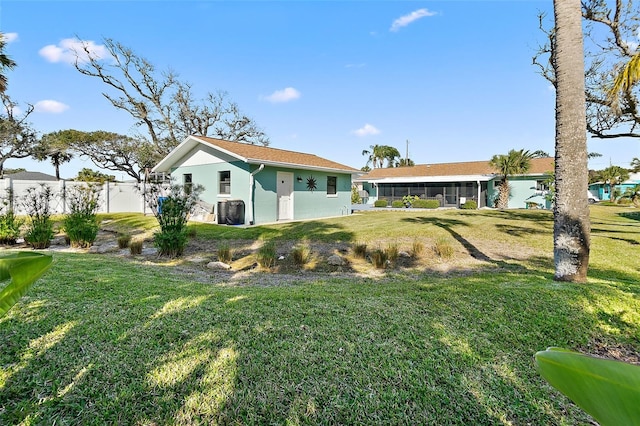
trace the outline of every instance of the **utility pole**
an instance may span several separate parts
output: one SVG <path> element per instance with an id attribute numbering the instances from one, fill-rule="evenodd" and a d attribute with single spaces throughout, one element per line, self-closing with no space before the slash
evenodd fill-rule
<path id="1" fill-rule="evenodd" d="M 408 165 L 409 163 L 409 141 L 407 138 L 406 143 L 406 158 L 405 156 L 406 163 L 404 164 Z"/>

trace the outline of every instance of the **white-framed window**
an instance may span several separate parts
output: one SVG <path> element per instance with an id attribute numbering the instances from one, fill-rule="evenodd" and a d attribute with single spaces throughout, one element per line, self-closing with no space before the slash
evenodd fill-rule
<path id="1" fill-rule="evenodd" d="M 219 194 L 224 195 L 230 195 L 231 191 L 231 175 L 230 171 L 221 171 L 218 173 L 219 183 Z"/>
<path id="2" fill-rule="evenodd" d="M 337 177 L 335 176 L 327 176 L 327 195 L 336 195 L 337 193 Z"/>
<path id="3" fill-rule="evenodd" d="M 187 174 L 183 174 L 183 185 L 185 194 L 189 195 L 192 191 L 193 185 L 192 176 L 191 172 Z"/>

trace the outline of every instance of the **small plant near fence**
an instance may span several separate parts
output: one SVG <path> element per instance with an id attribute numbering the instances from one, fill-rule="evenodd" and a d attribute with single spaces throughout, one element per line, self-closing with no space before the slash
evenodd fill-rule
<path id="1" fill-rule="evenodd" d="M 177 257 L 183 254 L 188 238 L 187 220 L 204 188 L 202 185 L 192 185 L 186 192 L 183 185 L 174 184 L 169 186 L 154 184 L 148 187 L 144 195 L 146 202 L 160 225 L 160 230 L 154 234 L 154 241 L 159 250 L 159 255 L 171 257 Z"/>
<path id="2" fill-rule="evenodd" d="M 26 189 L 26 193 L 21 200 L 22 205 L 29 219 L 27 225 L 25 236 L 25 241 L 35 249 L 43 249 L 49 247 L 50 242 L 54 235 L 53 224 L 51 218 L 51 202 L 53 198 L 52 188 L 45 184 L 42 184 L 37 187 L 31 187 Z"/>
<path id="3" fill-rule="evenodd" d="M 388 202 L 386 199 L 382 199 L 380 200 L 376 200 L 374 203 L 374 207 L 386 207 L 388 206 Z"/>
<path id="4" fill-rule="evenodd" d="M 272 268 L 275 264 L 277 254 L 276 251 L 275 242 L 269 241 L 263 244 L 259 249 L 257 255 L 257 260 L 259 265 L 264 268 Z"/>
<path id="5" fill-rule="evenodd" d="M 441 258 L 448 259 L 452 257 L 454 253 L 453 247 L 448 239 L 444 238 L 438 238 L 434 244 L 433 249 L 436 254 Z"/>
<path id="6" fill-rule="evenodd" d="M 405 207 L 405 204 L 400 200 L 393 200 L 391 206 L 394 208 L 401 208 Z"/>
<path id="7" fill-rule="evenodd" d="M 90 185 L 67 188 L 66 197 L 70 212 L 63 220 L 63 226 L 72 247 L 78 247 L 83 248 L 90 247 L 96 239 L 99 229 L 99 221 L 97 215 L 97 211 L 99 206 L 100 186 L 89 184 Z"/>
<path id="8" fill-rule="evenodd" d="M 217 253 L 217 257 L 220 262 L 228 263 L 231 262 L 232 258 L 232 253 L 229 244 L 226 242 L 221 242 L 218 246 Z"/>
<path id="9" fill-rule="evenodd" d="M 21 233 L 21 228 L 25 221 L 16 217 L 10 204 L 10 201 L 12 197 L 12 191 L 8 190 L 7 198 L 3 199 L 0 205 L 0 244 L 13 245 L 15 244 Z"/>

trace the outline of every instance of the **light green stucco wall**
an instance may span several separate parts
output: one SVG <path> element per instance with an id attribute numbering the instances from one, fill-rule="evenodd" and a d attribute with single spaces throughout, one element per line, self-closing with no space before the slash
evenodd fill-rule
<path id="1" fill-rule="evenodd" d="M 548 208 L 549 204 L 542 195 L 536 195 L 536 189 L 537 181 L 542 179 L 514 177 L 509 178 L 510 194 L 508 206 L 510 208 L 526 208 L 527 202 L 534 202 L 540 204 L 546 208 Z M 498 190 L 497 185 L 501 182 L 497 179 L 488 182 L 488 206 L 494 206 L 494 201 L 498 196 Z"/>
<path id="2" fill-rule="evenodd" d="M 254 224 L 267 223 L 277 221 L 277 185 L 276 176 L 278 171 L 293 173 L 294 192 L 293 197 L 293 220 L 318 218 L 350 214 L 351 208 L 351 175 L 342 173 L 332 173 L 293 169 L 278 168 L 268 166 L 255 175 L 254 196 Z M 249 192 L 250 178 L 250 173 L 258 169 L 258 165 L 250 165 L 239 161 L 198 165 L 181 166 L 171 171 L 176 183 L 183 184 L 183 175 L 191 173 L 193 185 L 199 184 L 203 185 L 205 189 L 200 198 L 205 202 L 214 205 L 216 215 L 218 201 L 227 200 L 243 200 L 245 204 L 245 215 L 249 210 L 250 196 Z M 231 171 L 231 193 L 228 197 L 218 195 L 219 181 L 219 171 Z M 337 176 L 337 194 L 329 197 L 326 192 L 327 176 Z M 313 176 L 317 182 L 317 190 L 308 192 L 306 181 L 308 176 Z M 302 178 L 302 182 L 297 181 L 298 176 Z M 244 222 L 248 224 L 249 217 Z"/>

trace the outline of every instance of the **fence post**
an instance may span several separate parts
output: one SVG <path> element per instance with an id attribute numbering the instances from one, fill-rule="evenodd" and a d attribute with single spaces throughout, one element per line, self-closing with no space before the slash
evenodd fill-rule
<path id="1" fill-rule="evenodd" d="M 66 215 L 66 181 L 62 179 L 58 181 L 59 191 L 62 201 L 62 209 L 61 213 Z"/>
<path id="2" fill-rule="evenodd" d="M 109 205 L 110 200 L 110 196 L 109 192 L 110 188 L 110 183 L 107 179 L 104 183 L 105 203 L 105 209 L 106 209 L 105 213 L 109 213 L 110 211 L 110 203 Z"/>

